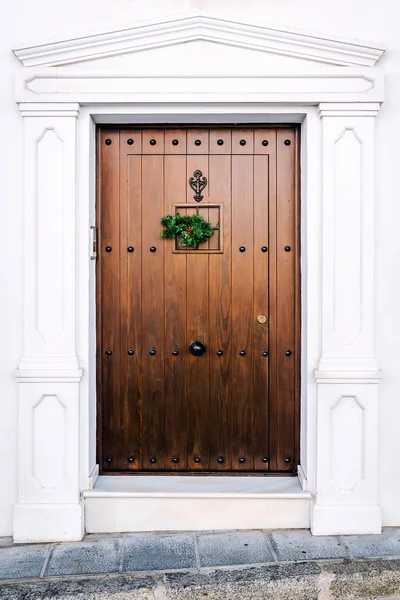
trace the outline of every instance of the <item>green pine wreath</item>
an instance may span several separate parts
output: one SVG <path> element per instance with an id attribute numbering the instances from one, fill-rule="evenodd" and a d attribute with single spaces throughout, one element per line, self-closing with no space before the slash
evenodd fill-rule
<path id="1" fill-rule="evenodd" d="M 175 215 L 167 214 L 161 220 L 161 224 L 164 228 L 161 237 L 171 239 L 179 237 L 178 247 L 189 247 L 196 248 L 212 236 L 214 232 L 210 222 L 204 220 L 202 216 L 197 214 L 184 216 L 177 212 Z"/>

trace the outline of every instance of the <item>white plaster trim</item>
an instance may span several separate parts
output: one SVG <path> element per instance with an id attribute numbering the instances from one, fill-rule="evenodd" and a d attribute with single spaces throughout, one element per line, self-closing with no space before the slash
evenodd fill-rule
<path id="1" fill-rule="evenodd" d="M 91 490 L 93 489 L 96 483 L 99 476 L 99 464 L 95 464 L 89 476 L 89 480 L 88 489 Z"/>
<path id="2" fill-rule="evenodd" d="M 335 383 L 366 384 L 379 384 L 383 376 L 381 370 L 373 371 L 358 371 L 342 370 L 338 371 L 330 370 L 315 370 L 315 379 L 317 383 L 324 384 Z"/>
<path id="3" fill-rule="evenodd" d="M 301 465 L 298 465 L 298 479 L 300 484 L 303 491 L 308 491 L 308 485 L 307 478 Z"/>
<path id="4" fill-rule="evenodd" d="M 288 56 L 341 66 L 374 66 L 385 50 L 381 44 L 348 40 L 338 37 L 325 37 L 321 35 L 281 28 L 270 28 L 260 24 L 242 22 L 204 15 L 187 15 L 140 23 L 129 28 L 107 31 L 78 38 L 73 38 L 36 45 L 17 47 L 13 52 L 25 66 L 55 66 L 108 56 L 129 53 L 194 41 L 207 41 L 270 53 Z"/>
<path id="5" fill-rule="evenodd" d="M 51 383 L 61 382 L 72 383 L 81 381 L 83 373 L 82 369 L 59 370 L 61 369 L 21 369 L 21 368 L 14 371 L 15 379 L 20 383 L 24 383 L 53 382 Z"/>
<path id="6" fill-rule="evenodd" d="M 254 74 L 231 72 L 217 73 L 211 72 L 199 75 L 192 73 L 172 74 L 167 71 L 155 74 L 119 72 L 114 69 L 97 69 L 77 68 L 70 70 L 48 68 L 34 69 L 21 69 L 16 78 L 16 101 L 21 104 L 25 116 L 36 116 L 35 110 L 57 111 L 57 105 L 51 108 L 51 103 L 61 103 L 63 109 L 61 116 L 68 116 L 65 110 L 76 111 L 76 103 L 95 105 L 116 104 L 124 105 L 156 103 L 204 104 L 209 103 L 271 103 L 316 105 L 322 103 L 329 107 L 336 102 L 341 102 L 340 111 L 351 103 L 368 103 L 368 105 L 354 107 L 356 111 L 372 110 L 376 111 L 378 104 L 384 100 L 384 87 L 383 72 L 376 68 L 350 68 L 342 69 L 330 66 L 290 67 L 272 67 Z M 43 108 L 35 109 L 35 103 L 43 103 Z"/>

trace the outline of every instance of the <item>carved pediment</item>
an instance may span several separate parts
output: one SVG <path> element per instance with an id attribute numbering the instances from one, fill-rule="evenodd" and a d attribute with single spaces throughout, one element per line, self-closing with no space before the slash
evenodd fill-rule
<path id="1" fill-rule="evenodd" d="M 163 56 L 164 64 L 168 54 L 172 61 L 177 55 L 187 62 L 192 61 L 191 68 L 195 70 L 199 65 L 193 63 L 197 55 L 205 60 L 210 56 L 217 58 L 220 54 L 225 62 L 235 61 L 241 50 L 244 62 L 247 56 L 255 56 L 258 63 L 281 65 L 301 61 L 340 66 L 356 66 L 373 67 L 384 52 L 384 48 L 378 44 L 347 40 L 298 31 L 268 27 L 260 24 L 249 23 L 204 15 L 188 15 L 136 24 L 128 28 L 105 31 L 84 37 L 67 39 L 16 48 L 14 53 L 25 67 L 50 66 L 64 66 L 73 63 L 86 63 L 92 67 L 97 61 L 102 66 L 106 64 L 105 59 L 109 58 L 111 66 L 118 63 L 110 57 L 120 57 L 119 62 L 126 63 L 136 69 L 143 65 L 144 53 L 151 61 Z M 231 50 L 230 54 L 225 50 L 228 46 Z"/>

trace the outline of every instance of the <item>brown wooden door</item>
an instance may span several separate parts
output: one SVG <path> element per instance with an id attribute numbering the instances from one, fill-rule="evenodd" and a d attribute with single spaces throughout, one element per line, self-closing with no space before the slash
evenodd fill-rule
<path id="1" fill-rule="evenodd" d="M 299 460 L 300 306 L 299 265 L 299 131 L 293 127 L 210 128 L 100 129 L 98 139 L 98 214 L 97 319 L 98 412 L 98 457 L 103 472 L 173 471 L 196 472 L 295 472 Z M 174 240 L 161 240 L 161 216 L 178 211 L 185 215 L 197 211 L 217 229 L 209 241 L 194 251 L 178 250 Z M 188 180 L 199 169 L 208 181 L 198 204 Z M 201 357 L 190 354 L 189 346 L 196 339 L 205 343 L 207 351 Z"/>

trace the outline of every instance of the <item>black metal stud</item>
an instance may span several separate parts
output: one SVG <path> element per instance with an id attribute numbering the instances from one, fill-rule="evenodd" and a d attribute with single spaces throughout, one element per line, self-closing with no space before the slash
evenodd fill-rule
<path id="1" fill-rule="evenodd" d="M 133 145 L 134 144 L 134 140 L 130 138 L 127 140 L 127 144 L 129 145 Z"/>
<path id="2" fill-rule="evenodd" d="M 261 459 L 263 463 L 267 463 L 269 459 L 268 456 L 263 456 Z"/>
<path id="3" fill-rule="evenodd" d="M 173 357 L 174 356 L 178 356 L 179 355 L 179 351 L 176 349 L 175 348 L 172 352 Z"/>
<path id="4" fill-rule="evenodd" d="M 150 141 L 150 145 L 152 145 L 152 146 L 156 145 L 156 141 L 155 139 L 151 139 Z"/>
<path id="5" fill-rule="evenodd" d="M 132 356 L 133 354 L 134 356 L 134 350 L 132 349 L 128 349 L 128 355 Z"/>
<path id="6" fill-rule="evenodd" d="M 241 464 L 245 463 L 246 460 L 245 457 L 241 456 L 241 458 L 240 456 L 238 460 Z"/>
<path id="7" fill-rule="evenodd" d="M 285 353 L 285 354 L 287 357 L 291 356 L 292 352 L 290 350 L 286 350 Z"/>
<path id="8" fill-rule="evenodd" d="M 190 344 L 189 349 L 192 355 L 197 356 L 201 356 L 205 354 L 206 350 L 206 345 L 203 341 L 199 340 L 195 340 Z"/>
<path id="9" fill-rule="evenodd" d="M 245 146 L 246 144 L 246 140 L 242 139 L 241 141 L 240 139 L 240 144 L 241 146 Z"/>
<path id="10" fill-rule="evenodd" d="M 291 251 L 291 247 L 289 246 L 285 246 L 284 250 L 286 251 L 284 252 L 289 252 Z"/>
<path id="11" fill-rule="evenodd" d="M 265 350 L 263 351 L 262 352 L 262 356 L 264 357 L 268 357 L 268 352 L 269 351 Z"/>
<path id="12" fill-rule="evenodd" d="M 179 458 L 178 456 L 174 456 L 172 459 L 172 462 L 176 464 L 179 462 Z"/>
<path id="13" fill-rule="evenodd" d="M 218 350 L 216 353 L 217 356 L 222 356 L 223 354 L 223 350 Z"/>
<path id="14" fill-rule="evenodd" d="M 107 456 L 105 460 L 106 462 L 106 464 L 107 462 L 109 466 L 112 461 L 112 457 L 108 456 L 108 458 Z"/>
<path id="15" fill-rule="evenodd" d="M 129 456 L 128 458 L 128 462 L 131 463 L 135 462 L 134 461 L 134 457 L 133 456 Z"/>
<path id="16" fill-rule="evenodd" d="M 127 251 L 131 253 L 134 251 L 134 247 L 130 246 L 128 246 Z"/>
<path id="17" fill-rule="evenodd" d="M 110 139 L 106 139 L 105 142 L 106 145 L 110 145 L 112 144 L 112 140 Z"/>
<path id="18" fill-rule="evenodd" d="M 200 463 L 201 461 L 201 460 L 200 456 L 195 456 L 194 458 L 194 462 L 196 463 Z"/>
<path id="19" fill-rule="evenodd" d="M 150 248 L 150 252 L 152 252 L 152 253 L 156 252 L 156 247 L 152 246 Z"/>
<path id="20" fill-rule="evenodd" d="M 263 140 L 262 143 L 263 146 L 267 146 L 269 142 L 267 141 L 269 140 Z"/>
<path id="21" fill-rule="evenodd" d="M 156 457 L 151 457 L 150 459 L 150 463 L 153 464 L 155 464 L 157 461 Z"/>
<path id="22" fill-rule="evenodd" d="M 239 355 L 243 357 L 244 356 L 246 355 L 246 351 L 245 350 L 241 350 L 239 353 Z"/>
<path id="23" fill-rule="evenodd" d="M 219 456 L 217 459 L 217 462 L 220 464 L 224 463 L 224 458 L 223 456 Z"/>
<path id="24" fill-rule="evenodd" d="M 150 355 L 153 356 L 156 354 L 156 349 L 154 348 L 152 348 L 149 352 Z"/>
<path id="25" fill-rule="evenodd" d="M 106 252 L 109 253 L 112 251 L 112 247 L 110 246 L 106 246 L 105 249 Z"/>
<path id="26" fill-rule="evenodd" d="M 200 146 L 201 144 L 201 140 L 195 140 L 195 142 L 194 142 L 196 146 Z"/>
<path id="27" fill-rule="evenodd" d="M 291 462 L 291 458 L 288 456 L 287 455 L 284 459 L 284 462 L 287 464 Z"/>
<path id="28" fill-rule="evenodd" d="M 173 140 L 172 141 L 172 145 L 177 146 L 179 143 L 180 142 L 176 139 L 175 139 Z"/>
<path id="29" fill-rule="evenodd" d="M 290 146 L 291 145 L 291 141 L 288 139 L 287 138 L 284 142 L 284 143 L 286 146 Z"/>
<path id="30" fill-rule="evenodd" d="M 261 249 L 262 252 L 266 253 L 268 250 L 267 246 L 262 246 Z"/>
<path id="31" fill-rule="evenodd" d="M 242 247 L 239 247 L 239 251 L 243 253 L 244 251 L 245 253 L 246 248 L 244 246 L 240 246 Z"/>
<path id="32" fill-rule="evenodd" d="M 218 139 L 217 142 L 218 145 L 221 146 L 225 143 L 224 142 L 222 139 Z"/>
<path id="33" fill-rule="evenodd" d="M 110 349 L 106 349 L 105 353 L 107 356 L 111 356 L 112 354 L 112 350 Z"/>

